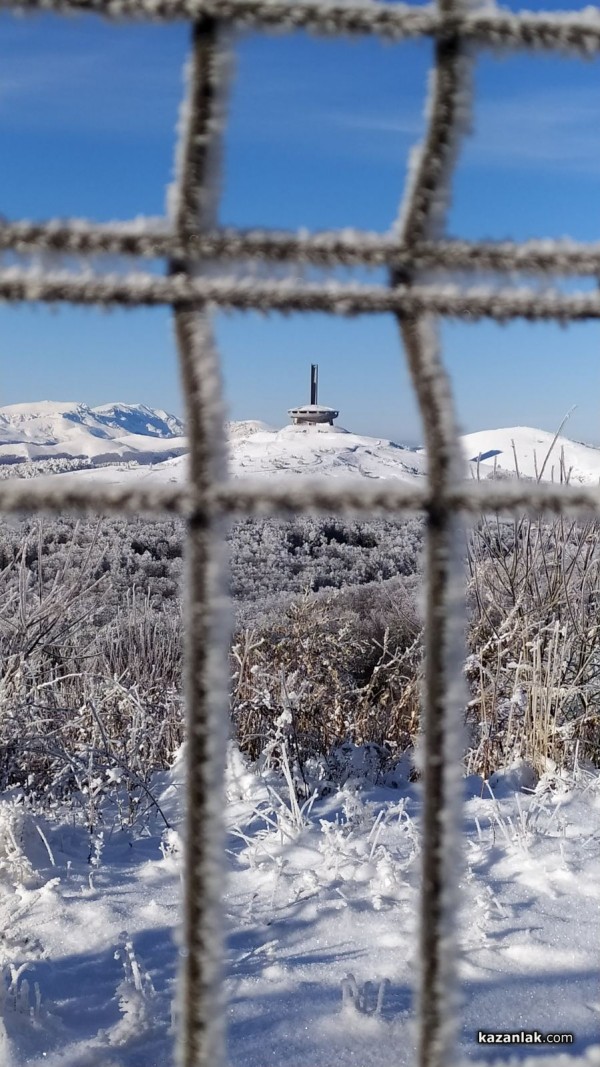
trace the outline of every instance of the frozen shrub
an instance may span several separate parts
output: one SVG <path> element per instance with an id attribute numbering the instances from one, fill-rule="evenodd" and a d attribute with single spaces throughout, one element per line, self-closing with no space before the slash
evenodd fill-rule
<path id="1" fill-rule="evenodd" d="M 232 653 L 234 676 L 232 703 L 233 726 L 242 749 L 256 759 L 264 749 L 283 710 L 288 708 L 291 715 L 290 746 L 300 769 L 309 758 L 328 755 L 332 749 L 347 740 L 359 745 L 372 741 L 394 753 L 409 746 L 418 722 L 418 684 L 420 657 L 420 626 L 410 589 L 399 580 L 370 587 L 342 590 L 335 594 L 308 595 L 292 603 L 283 613 L 252 630 L 246 629 L 237 634 Z M 387 608 L 389 626 L 383 624 Z"/>
<path id="2" fill-rule="evenodd" d="M 568 521 L 564 516 L 551 521 L 524 516 L 510 521 L 483 517 L 473 532 L 469 546 L 469 655 L 466 671 L 472 694 L 468 712 L 471 734 L 470 769 L 486 775 L 520 757 L 532 763 L 540 774 L 553 765 L 572 767 L 577 760 L 598 760 L 600 756 L 600 651 L 598 617 L 599 600 L 600 526 L 597 522 Z"/>

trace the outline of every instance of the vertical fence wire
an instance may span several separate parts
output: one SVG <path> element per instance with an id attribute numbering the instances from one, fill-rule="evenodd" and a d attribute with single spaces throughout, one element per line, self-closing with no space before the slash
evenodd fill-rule
<path id="1" fill-rule="evenodd" d="M 197 312 L 173 303 L 173 316 L 186 409 L 190 475 L 196 504 L 188 521 L 186 561 L 186 714 L 187 807 L 184 860 L 183 942 L 180 981 L 180 1026 L 177 1051 L 179 1067 L 219 1067 L 224 1061 L 224 1006 L 221 999 L 223 944 L 221 908 L 224 841 L 222 822 L 226 731 L 228 713 L 226 592 L 224 588 L 223 519 L 210 504 L 210 491 L 226 477 L 223 413 L 218 360 L 206 311 Z M 219 22 L 207 17 L 193 24 L 187 93 L 183 103 L 172 209 L 175 232 L 184 248 L 191 237 L 213 225 L 215 190 L 214 174 L 225 63 Z M 193 266 L 183 258 L 170 262 L 170 275 L 193 275 Z"/>
<path id="2" fill-rule="evenodd" d="M 424 427 L 432 505 L 427 510 L 426 539 L 426 570 L 425 663 L 423 705 L 423 751 L 422 879 L 420 903 L 418 1018 L 418 1067 L 441 1067 L 455 1056 L 457 1020 L 457 977 L 456 884 L 458 876 L 461 805 L 460 760 L 461 673 L 464 657 L 461 597 L 462 588 L 458 516 L 447 495 L 464 479 L 451 385 L 440 358 L 436 327 L 429 315 L 398 315 L 398 323 Z M 452 34 L 435 41 L 435 62 L 428 105 L 428 124 L 424 141 L 415 156 L 399 222 L 399 240 L 410 247 L 424 240 L 438 238 L 444 223 L 453 165 L 470 106 L 470 63 L 459 36 Z M 439 0 L 438 9 L 441 15 L 460 14 L 461 0 Z M 412 283 L 414 274 L 392 272 L 391 285 Z"/>

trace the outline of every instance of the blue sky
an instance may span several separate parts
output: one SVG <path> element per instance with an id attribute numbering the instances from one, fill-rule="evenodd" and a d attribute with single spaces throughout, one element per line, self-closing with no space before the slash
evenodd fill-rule
<path id="1" fill-rule="evenodd" d="M 396 216 L 410 148 L 421 135 L 431 42 L 324 41 L 300 34 L 289 37 L 248 36 L 238 41 L 225 147 L 220 219 L 225 224 L 317 228 L 353 226 L 385 232 Z M 0 16 L 0 141 L 3 159 L 0 210 L 6 218 L 84 217 L 100 221 L 162 214 L 172 170 L 173 141 L 187 41 L 186 26 L 114 25 L 92 18 L 16 17 Z M 583 240 L 600 240 L 600 84 L 598 63 L 523 54 L 504 58 L 484 52 L 477 61 L 474 131 L 466 144 L 456 174 L 448 230 L 454 236 L 512 238 L 571 236 Z M 340 408 L 340 423 L 358 431 L 415 443 L 421 439 L 419 421 L 393 321 L 386 317 L 335 320 L 321 315 L 262 318 L 238 314 L 215 320 L 231 416 L 284 424 L 287 407 L 307 399 L 309 363 L 320 362 L 321 399 Z M 162 311 L 111 312 L 18 307 L 0 309 L 0 403 L 50 399 L 80 399 L 92 404 L 118 399 L 182 411 L 169 315 Z M 600 443 L 598 414 L 600 326 L 443 324 L 442 339 L 463 430 L 522 423 L 553 430 L 569 407 L 578 405 L 567 430 L 571 437 Z"/>

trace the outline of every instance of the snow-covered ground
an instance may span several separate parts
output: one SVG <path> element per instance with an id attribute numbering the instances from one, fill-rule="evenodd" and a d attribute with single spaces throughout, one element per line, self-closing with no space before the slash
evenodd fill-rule
<path id="1" fill-rule="evenodd" d="M 320 1067 L 329 1062 L 345 1067 L 394 1067 L 411 1062 L 414 1052 L 413 985 L 417 964 L 415 934 L 420 844 L 418 787 L 402 781 L 360 787 L 350 778 L 342 789 L 306 805 L 300 819 L 278 778 L 252 772 L 233 748 L 228 772 L 226 814 L 229 879 L 223 896 L 229 934 L 226 953 L 230 1067 Z M 180 889 L 180 841 L 177 831 L 182 809 L 182 760 L 153 784 L 170 829 L 157 817 L 142 831 L 121 830 L 106 819 L 101 839 L 66 819 L 42 820 L 4 798 L 0 805 L 0 917 L 6 935 L 0 949 L 6 980 L 0 1015 L 0 1046 L 2 1067 L 168 1067 L 172 1042 L 171 1004 L 178 951 L 174 940 Z M 492 792 L 480 779 L 467 779 L 464 830 L 466 862 L 461 884 L 462 1047 L 467 1058 L 503 1060 L 556 1048 L 521 1046 L 500 1049 L 475 1044 L 479 1029 L 565 1031 L 576 1037 L 563 1051 L 578 1054 L 600 1044 L 599 930 L 600 926 L 600 779 L 582 771 L 576 783 L 521 792 L 526 777 L 517 769 L 491 779 Z"/>
<path id="2" fill-rule="evenodd" d="M 560 434 L 556 439 L 554 434 L 529 427 L 513 427 L 493 430 L 485 430 L 463 436 L 462 442 L 466 459 L 475 463 L 479 460 L 482 469 L 488 472 L 495 464 L 497 468 L 514 473 L 518 470 L 521 476 L 535 478 L 540 475 L 544 481 L 561 481 L 561 470 L 575 483 L 598 484 L 600 477 L 600 448 L 574 442 Z"/>

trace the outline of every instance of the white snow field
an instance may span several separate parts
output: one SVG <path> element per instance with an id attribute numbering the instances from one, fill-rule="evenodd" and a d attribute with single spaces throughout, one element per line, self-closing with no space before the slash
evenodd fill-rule
<path id="1" fill-rule="evenodd" d="M 226 806 L 228 883 L 223 896 L 227 920 L 226 981 L 230 1067 L 400 1067 L 414 1057 L 413 983 L 417 969 L 415 930 L 419 869 L 419 789 L 399 776 L 374 786 L 356 769 L 369 763 L 366 750 L 347 750 L 349 777 L 342 789 L 297 807 L 276 775 L 250 771 L 234 747 L 230 748 Z M 0 1056 L 3 1067 L 169 1067 L 176 1014 L 171 1008 L 178 954 L 176 938 L 180 884 L 180 826 L 183 796 L 181 752 L 171 772 L 160 775 L 153 786 L 169 828 L 157 814 L 138 832 L 120 828 L 116 810 L 92 836 L 65 816 L 42 820 L 6 796 L 0 803 L 0 919 L 5 934 L 0 953 L 5 979 L 0 1010 Z M 489 787 L 476 777 L 465 780 L 465 866 L 460 885 L 462 1046 L 465 1058 L 515 1063 L 548 1052 L 585 1053 L 588 1064 L 600 1063 L 599 929 L 600 925 L 600 778 L 581 769 L 573 782 L 543 780 L 528 793 L 524 768 L 517 766 L 490 779 Z M 475 1043 L 481 1029 L 574 1033 L 573 1045 L 492 1047 Z"/>

